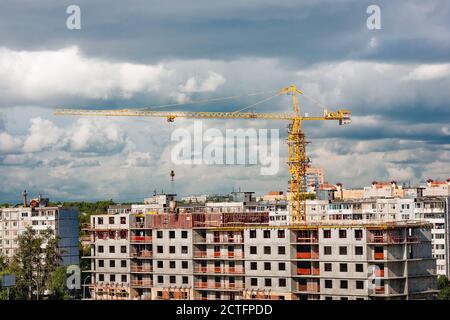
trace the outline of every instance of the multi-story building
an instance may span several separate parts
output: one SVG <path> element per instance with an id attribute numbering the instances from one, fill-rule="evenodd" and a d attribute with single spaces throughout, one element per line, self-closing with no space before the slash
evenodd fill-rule
<path id="1" fill-rule="evenodd" d="M 308 225 L 291 225 L 286 203 L 254 203 L 251 196 L 244 196 L 242 202 L 236 201 L 221 205 L 189 206 L 175 207 L 171 198 L 157 211 L 139 212 L 123 213 L 91 216 L 91 256 L 85 258 L 91 259 L 91 298 L 96 299 L 430 299 L 436 292 L 436 262 L 432 255 L 432 225 L 424 221 L 396 220 L 399 213 L 388 213 L 382 217 L 376 214 L 377 203 L 331 204 L 324 200 L 310 201 L 308 205 Z"/>
<path id="2" fill-rule="evenodd" d="M 18 237 L 29 227 L 39 232 L 50 228 L 59 239 L 58 243 L 63 265 L 79 264 L 78 220 L 78 212 L 76 208 L 66 208 L 59 206 L 52 207 L 48 206 L 48 199 L 42 198 L 32 199 L 29 206 L 26 199 L 26 192 L 24 192 L 24 202 L 23 206 L 6 208 L 0 208 L 0 252 L 11 259 L 16 253 L 18 249 Z"/>

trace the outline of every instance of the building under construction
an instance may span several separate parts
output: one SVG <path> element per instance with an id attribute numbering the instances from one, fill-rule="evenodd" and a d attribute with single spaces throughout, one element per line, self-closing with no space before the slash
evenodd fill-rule
<path id="1" fill-rule="evenodd" d="M 432 255 L 431 224 L 423 221 L 399 221 L 377 217 L 336 219 L 324 218 L 294 224 L 290 223 L 289 209 L 286 201 L 254 201 L 250 193 L 241 193 L 242 201 L 185 205 L 176 207 L 175 195 L 159 195 L 145 201 L 144 205 L 111 206 L 108 215 L 92 215 L 90 225 L 85 228 L 91 235 L 91 255 L 83 258 L 91 260 L 91 279 L 84 289 L 91 299 L 185 299 L 189 300 L 266 299 L 288 300 L 319 299 L 359 300 L 380 299 L 434 299 L 436 292 L 436 262 Z"/>

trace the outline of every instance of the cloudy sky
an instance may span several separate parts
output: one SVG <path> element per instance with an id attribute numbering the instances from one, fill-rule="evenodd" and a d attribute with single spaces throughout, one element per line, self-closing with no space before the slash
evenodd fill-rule
<path id="1" fill-rule="evenodd" d="M 73 1 L 51 0 L 34 1 L 2 0 L 0 6 L 0 202 L 18 202 L 23 188 L 33 195 L 40 193 L 58 200 L 100 199 L 137 200 L 157 190 L 173 191 L 182 194 L 227 193 L 234 187 L 261 193 L 273 190 L 285 190 L 287 186 L 286 147 L 286 123 L 274 121 L 232 121 L 210 120 L 201 122 L 204 128 L 226 129 L 247 128 L 280 130 L 280 169 L 275 176 L 262 176 L 258 165 L 177 165 L 171 162 L 171 133 L 178 129 L 193 130 L 194 120 L 178 120 L 172 124 L 158 118 L 86 118 L 53 116 L 53 108 L 135 108 L 239 95 L 242 99 L 164 109 L 181 110 L 231 111 L 253 103 L 271 95 L 245 96 L 254 92 L 271 92 L 287 85 L 296 84 L 308 94 L 331 109 L 345 108 L 352 110 L 353 120 L 350 126 L 339 126 L 334 122 L 306 123 L 305 130 L 310 143 L 308 151 L 313 165 L 323 167 L 330 183 L 342 182 L 347 187 L 367 186 L 373 180 L 394 180 L 414 184 L 422 183 L 426 178 L 447 179 L 450 175 L 450 5 L 449 1 L 382 1 L 340 0 L 301 1 L 297 0 L 161 1 Z M 288 112 L 291 108 L 289 97 L 278 97 L 253 109 L 258 112 Z M 381 7 L 381 30 L 368 30 L 366 9 L 372 3 Z M 66 7 L 76 3 L 81 9 L 81 30 L 68 30 Z M 301 98 L 303 110 L 312 114 L 322 112 L 314 105 Z M 169 170 L 176 170 L 175 182 L 170 184 Z"/>

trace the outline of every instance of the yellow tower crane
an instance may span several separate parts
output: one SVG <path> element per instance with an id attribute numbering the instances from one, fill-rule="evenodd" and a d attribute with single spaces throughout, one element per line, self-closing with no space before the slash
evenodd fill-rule
<path id="1" fill-rule="evenodd" d="M 281 95 L 286 94 L 292 96 L 293 113 L 267 113 L 241 112 L 243 109 L 233 112 L 203 112 L 161 111 L 134 109 L 95 110 L 79 109 L 56 109 L 54 115 L 77 116 L 120 116 L 143 117 L 162 117 L 167 119 L 167 121 L 172 122 L 177 118 L 214 119 L 252 119 L 275 120 L 286 120 L 291 121 L 288 130 L 288 136 L 287 140 L 288 148 L 288 164 L 290 176 L 289 185 L 292 223 L 306 222 L 306 193 L 307 189 L 306 180 L 306 171 L 309 165 L 309 160 L 306 154 L 306 143 L 305 136 L 302 129 L 302 121 L 338 120 L 340 125 L 350 123 L 350 111 L 343 109 L 334 112 L 330 112 L 325 109 L 322 116 L 311 117 L 302 115 L 298 101 L 298 94 L 305 95 L 294 84 L 278 91 L 276 95 Z"/>

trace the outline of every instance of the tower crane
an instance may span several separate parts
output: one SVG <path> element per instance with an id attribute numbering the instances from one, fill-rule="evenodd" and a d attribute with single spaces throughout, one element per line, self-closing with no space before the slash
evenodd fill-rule
<path id="1" fill-rule="evenodd" d="M 350 110 L 343 109 L 333 112 L 324 109 L 322 116 L 303 116 L 301 112 L 297 96 L 305 94 L 294 85 L 291 85 L 278 91 L 276 95 L 292 95 L 292 100 L 293 112 L 287 113 L 266 113 L 244 112 L 240 110 L 231 112 L 157 111 L 153 110 L 131 109 L 93 110 L 83 109 L 55 109 L 54 115 L 73 116 L 104 116 L 157 117 L 166 118 L 168 122 L 172 122 L 177 118 L 212 119 L 251 119 L 274 120 L 285 120 L 289 121 L 287 142 L 288 148 L 288 160 L 287 162 L 290 175 L 289 186 L 291 210 L 292 223 L 300 223 L 306 221 L 306 193 L 307 189 L 306 176 L 306 171 L 309 165 L 309 159 L 306 153 L 306 146 L 307 142 L 302 128 L 302 121 L 315 121 L 334 120 L 338 121 L 340 125 L 350 123 Z"/>

